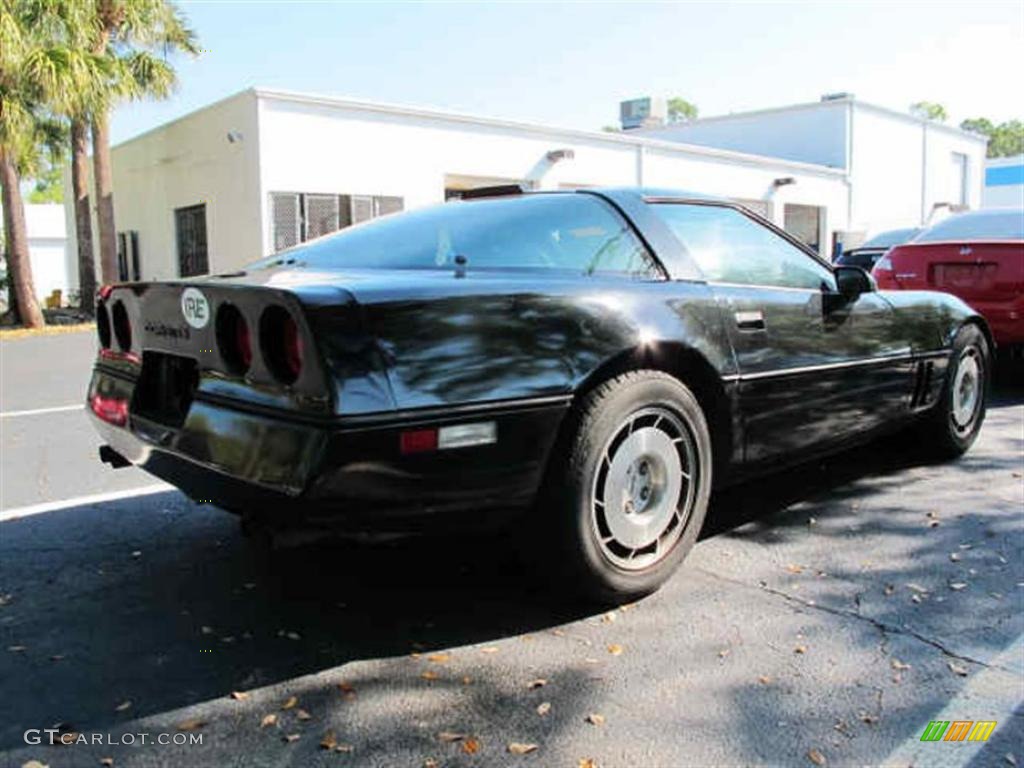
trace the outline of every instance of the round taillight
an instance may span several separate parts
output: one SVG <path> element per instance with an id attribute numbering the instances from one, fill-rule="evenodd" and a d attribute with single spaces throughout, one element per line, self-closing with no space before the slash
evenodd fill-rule
<path id="1" fill-rule="evenodd" d="M 216 334 L 219 350 L 229 372 L 236 374 L 244 374 L 250 367 L 252 360 L 252 350 L 250 333 L 248 325 L 244 317 L 236 307 L 230 304 L 224 304 L 218 309 L 216 323 Z"/>
<path id="2" fill-rule="evenodd" d="M 100 345 L 102 349 L 109 349 L 111 344 L 111 324 L 109 314 L 104 303 L 98 303 L 96 310 L 96 319 L 97 331 Z"/>
<path id="3" fill-rule="evenodd" d="M 271 373 L 282 383 L 289 384 L 296 380 L 301 372 L 303 361 L 303 345 L 298 326 L 292 316 L 284 308 L 273 306 L 266 309 L 261 316 L 259 329 L 260 335 L 260 344 L 264 359 Z"/>
<path id="4" fill-rule="evenodd" d="M 131 328 L 126 309 L 122 301 L 117 301 L 113 304 L 112 311 L 112 321 L 113 333 L 121 352 L 130 352 L 132 344 L 132 335 Z"/>

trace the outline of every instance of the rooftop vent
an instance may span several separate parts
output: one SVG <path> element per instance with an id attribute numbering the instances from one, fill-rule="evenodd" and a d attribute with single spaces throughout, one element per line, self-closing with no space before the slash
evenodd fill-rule
<path id="1" fill-rule="evenodd" d="M 834 93 L 825 94 L 820 97 L 820 102 L 827 102 L 851 99 L 854 97 L 854 94 L 849 92 L 836 92 Z"/>

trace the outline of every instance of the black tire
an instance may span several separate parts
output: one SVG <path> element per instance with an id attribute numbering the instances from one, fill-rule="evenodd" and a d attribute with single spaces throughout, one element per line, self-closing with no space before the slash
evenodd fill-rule
<path id="1" fill-rule="evenodd" d="M 553 454 L 539 511 L 539 536 L 555 545 L 546 549 L 553 559 L 547 566 L 565 574 L 570 591 L 603 603 L 618 603 L 652 593 L 671 576 L 694 545 L 706 515 L 712 479 L 712 455 L 710 435 L 702 409 L 692 392 L 676 378 L 656 370 L 637 370 L 621 374 L 595 387 L 574 408 Z M 631 550 L 616 539 L 605 516 L 604 501 L 611 510 L 614 497 L 627 500 L 615 515 L 620 529 L 634 520 L 641 524 L 629 530 L 657 531 L 665 514 L 672 516 L 663 535 L 658 534 L 652 545 Z M 650 469 L 643 469 L 650 450 Z M 610 492 L 614 465 L 616 481 Z M 672 458 L 669 443 L 678 455 Z M 644 434 L 626 442 L 643 429 Z M 631 449 L 627 457 L 618 456 Z"/>
<path id="2" fill-rule="evenodd" d="M 984 421 L 992 370 L 992 354 L 985 335 L 977 326 L 972 324 L 961 327 L 955 338 L 940 397 L 921 425 L 922 447 L 929 456 L 941 460 L 949 460 L 960 456 L 969 449 L 975 440 Z M 962 409 L 958 414 L 957 406 L 961 401 L 961 392 L 957 391 L 958 376 L 964 367 L 976 365 L 979 378 L 974 384 L 977 394 L 977 399 L 970 418 L 965 420 Z M 959 379 L 962 387 L 964 379 Z"/>

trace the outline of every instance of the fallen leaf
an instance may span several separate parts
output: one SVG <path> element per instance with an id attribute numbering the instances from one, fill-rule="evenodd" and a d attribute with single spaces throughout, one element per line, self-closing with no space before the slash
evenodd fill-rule
<path id="1" fill-rule="evenodd" d="M 858 718 L 863 722 L 867 724 L 876 724 L 879 720 L 878 716 L 867 713 L 861 713 Z"/>
<path id="2" fill-rule="evenodd" d="M 230 695 L 233 700 L 240 701 L 245 700 L 249 698 L 250 694 L 248 692 L 234 691 Z"/>
<path id="3" fill-rule="evenodd" d="M 205 726 L 206 722 L 197 718 L 195 719 L 190 719 L 180 722 L 175 726 L 178 731 L 193 731 Z"/>
<path id="4" fill-rule="evenodd" d="M 616 644 L 609 644 L 607 647 L 608 652 L 613 656 L 617 656 L 622 654 L 624 650 L 623 646 Z"/>
<path id="5" fill-rule="evenodd" d="M 114 759 L 111 757 L 104 757 L 99 760 L 100 764 L 109 768 L 114 765 Z"/>
<path id="6" fill-rule="evenodd" d="M 543 702 L 537 706 L 536 710 L 538 715 L 543 716 L 547 715 L 551 709 L 551 702 Z"/>
<path id="7" fill-rule="evenodd" d="M 291 696 L 283 703 L 281 709 L 284 710 L 289 710 L 296 707 L 298 703 L 298 698 L 295 696 Z"/>
<path id="8" fill-rule="evenodd" d="M 334 746 L 334 751 L 341 753 L 350 753 L 355 749 L 352 745 L 345 743 L 339 743 Z"/>
<path id="9" fill-rule="evenodd" d="M 296 733 L 291 734 L 283 735 L 282 740 L 287 743 L 291 743 L 296 741 L 300 738 L 300 734 Z"/>
<path id="10" fill-rule="evenodd" d="M 823 766 L 827 764 L 827 760 L 824 754 L 819 750 L 815 748 L 808 749 L 807 755 L 808 759 L 816 765 Z"/>
<path id="11" fill-rule="evenodd" d="M 919 594 L 915 594 L 911 596 L 912 603 L 913 602 L 918 604 L 922 602 L 922 598 Z"/>
<path id="12" fill-rule="evenodd" d="M 263 728 L 272 726 L 276 725 L 277 721 L 277 713 L 272 713 L 264 716 L 261 721 L 260 727 Z"/>
<path id="13" fill-rule="evenodd" d="M 438 679 L 439 677 L 438 673 L 431 671 L 426 671 L 421 674 L 422 679 L 430 681 Z"/>
<path id="14" fill-rule="evenodd" d="M 507 745 L 507 749 L 510 754 L 521 755 L 528 754 L 535 751 L 539 748 L 537 744 L 531 743 L 522 743 L 512 742 Z"/>
<path id="15" fill-rule="evenodd" d="M 23 652 L 28 648 L 24 645 L 11 645 L 13 646 L 8 646 L 7 651 L 16 653 Z"/>
<path id="16" fill-rule="evenodd" d="M 966 676 L 969 674 L 969 670 L 965 666 L 959 665 L 952 661 L 948 661 L 948 667 L 950 671 L 959 676 Z"/>
<path id="17" fill-rule="evenodd" d="M 461 733 L 443 731 L 437 734 L 437 738 L 443 742 L 450 743 L 460 741 L 467 737 L 466 735 Z"/>
<path id="18" fill-rule="evenodd" d="M 472 682 L 472 677 L 467 675 L 462 677 L 462 683 L 465 685 L 470 685 Z"/>
<path id="19" fill-rule="evenodd" d="M 617 620 L 617 615 L 615 611 L 609 611 L 602 616 L 601 621 L 604 623 L 611 623 Z"/>
<path id="20" fill-rule="evenodd" d="M 885 584 L 883 591 L 886 596 L 891 596 L 895 591 L 895 586 L 891 584 Z"/>
<path id="21" fill-rule="evenodd" d="M 309 721 L 312 717 L 309 712 L 301 708 L 296 710 L 296 718 L 301 721 Z"/>
<path id="22" fill-rule="evenodd" d="M 324 749 L 329 750 L 334 749 L 337 745 L 337 740 L 333 730 L 328 730 L 324 735 L 319 743 L 319 746 Z"/>
<path id="23" fill-rule="evenodd" d="M 718 651 L 718 654 L 717 654 L 719 658 L 724 658 L 730 654 L 731 650 L 727 648 Z"/>
<path id="24" fill-rule="evenodd" d="M 132 704 L 131 700 L 127 700 L 116 706 L 115 711 L 120 712 L 126 711 L 131 708 Z"/>
<path id="25" fill-rule="evenodd" d="M 950 553 L 949 557 L 950 561 L 955 562 L 957 562 L 961 560 L 961 556 L 959 553 L 955 552 L 954 553 Z"/>
<path id="26" fill-rule="evenodd" d="M 489 646 L 481 649 L 480 652 L 486 654 L 490 654 L 497 653 L 499 649 L 495 646 Z"/>
<path id="27" fill-rule="evenodd" d="M 33 759 L 26 762 L 22 764 L 21 768 L 49 768 L 49 765 Z"/>
<path id="28" fill-rule="evenodd" d="M 1004 756 L 1004 760 L 1008 765 L 1013 766 L 1017 766 L 1017 761 L 1012 753 L 1006 753 Z"/>
<path id="29" fill-rule="evenodd" d="M 428 656 L 427 659 L 429 662 L 442 664 L 443 663 L 447 663 L 450 659 L 450 654 L 446 653 L 436 653 Z"/>
<path id="30" fill-rule="evenodd" d="M 767 675 L 762 675 L 758 677 L 758 681 L 762 684 L 767 685 L 772 682 L 772 678 Z"/>
<path id="31" fill-rule="evenodd" d="M 807 645 L 797 645 L 794 649 L 794 653 L 799 654 L 805 654 L 807 651 Z"/>
<path id="32" fill-rule="evenodd" d="M 474 738 L 468 738 L 463 740 L 461 746 L 462 751 L 467 754 L 476 754 L 480 749 L 480 742 Z"/>
<path id="33" fill-rule="evenodd" d="M 342 681 L 337 684 L 338 689 L 345 694 L 355 694 L 356 690 L 354 686 L 346 681 Z"/>
<path id="34" fill-rule="evenodd" d="M 423 763 L 423 768 L 439 768 L 439 763 L 433 758 L 426 758 Z"/>
<path id="35" fill-rule="evenodd" d="M 595 713 L 590 713 L 585 719 L 587 723 L 597 726 L 603 725 L 605 722 L 605 718 L 603 715 Z"/>
<path id="36" fill-rule="evenodd" d="M 802 573 L 804 569 L 803 566 L 796 564 L 788 564 L 785 568 L 786 571 L 792 574 L 798 574 Z"/>
<path id="37" fill-rule="evenodd" d="M 596 761 L 591 758 L 581 758 L 578 763 L 578 768 L 598 768 Z"/>
<path id="38" fill-rule="evenodd" d="M 918 584 L 914 583 L 907 583 L 907 588 L 914 592 L 921 594 L 928 594 L 928 589 Z"/>
<path id="39" fill-rule="evenodd" d="M 899 671 L 910 669 L 911 665 L 894 658 L 891 661 L 891 665 L 892 669 Z"/>
<path id="40" fill-rule="evenodd" d="M 540 688 L 546 685 L 548 681 L 542 678 L 538 678 L 529 682 L 527 686 L 528 689 L 535 689 Z"/>
<path id="41" fill-rule="evenodd" d="M 963 582 L 953 582 L 949 584 L 950 589 L 954 591 L 959 591 L 965 589 L 968 585 Z"/>

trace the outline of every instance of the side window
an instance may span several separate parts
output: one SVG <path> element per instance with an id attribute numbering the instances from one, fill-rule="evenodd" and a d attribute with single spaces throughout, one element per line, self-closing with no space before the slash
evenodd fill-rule
<path id="1" fill-rule="evenodd" d="M 828 269 L 785 239 L 735 209 L 717 205 L 660 203 L 653 205 L 654 210 L 669 227 L 709 281 L 749 285 L 761 285 L 819 290 L 823 284 L 833 286 L 834 278 Z"/>
<path id="2" fill-rule="evenodd" d="M 659 268 L 627 224 L 601 201 L 590 196 L 576 195 L 539 196 L 524 199 L 513 206 L 494 207 L 494 216 L 488 216 L 483 205 L 462 202 L 463 206 L 476 205 L 475 210 L 467 207 L 462 226 L 450 227 L 450 251 L 468 254 L 471 265 L 496 268 L 515 267 L 570 270 L 585 275 L 608 273 L 622 274 L 641 279 L 657 279 L 662 277 Z M 477 227 L 469 212 L 479 210 L 487 226 Z"/>

